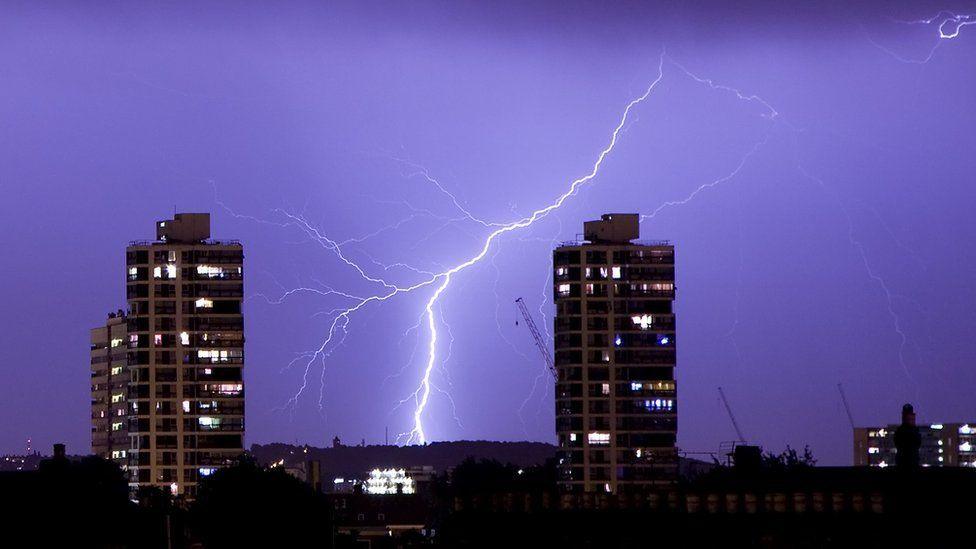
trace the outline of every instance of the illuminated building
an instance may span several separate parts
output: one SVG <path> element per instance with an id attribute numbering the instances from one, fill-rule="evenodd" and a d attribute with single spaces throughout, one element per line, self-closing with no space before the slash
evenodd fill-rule
<path id="1" fill-rule="evenodd" d="M 556 427 L 558 435 L 561 491 L 566 494 L 586 492 L 620 493 L 640 491 L 674 482 L 677 471 L 675 443 L 677 423 L 677 405 L 675 384 L 674 249 L 668 242 L 633 242 L 640 235 L 638 214 L 606 214 L 599 220 L 584 223 L 585 241 L 566 243 L 554 250 L 555 362 L 558 374 L 556 393 Z"/>
<path id="2" fill-rule="evenodd" d="M 919 452 L 919 462 L 922 467 L 976 467 L 976 422 L 963 424 L 957 423 L 918 425 L 921 436 L 921 446 Z M 889 425 L 885 427 L 859 427 L 854 429 L 854 466 L 886 467 L 895 465 L 895 452 L 894 433 L 899 425 Z"/>
<path id="3" fill-rule="evenodd" d="M 156 486 L 193 498 L 198 480 L 230 462 L 243 452 L 244 421 L 242 296 L 243 292 L 243 251 L 240 242 L 210 240 L 210 215 L 205 213 L 183 213 L 157 223 L 157 240 L 131 242 L 126 251 L 126 286 L 129 311 L 127 318 L 128 418 L 130 487 Z"/>
<path id="4" fill-rule="evenodd" d="M 390 469 L 374 469 L 370 472 L 369 477 L 366 482 L 365 493 L 373 495 L 415 494 L 415 484 L 412 478 L 407 475 L 404 469 Z"/>
<path id="5" fill-rule="evenodd" d="M 121 311 L 109 314 L 105 325 L 91 330 L 91 436 L 92 454 L 117 462 L 124 470 L 127 465 L 127 456 L 130 445 L 128 433 L 127 397 L 129 374 L 127 366 L 127 328 L 125 314 Z"/>

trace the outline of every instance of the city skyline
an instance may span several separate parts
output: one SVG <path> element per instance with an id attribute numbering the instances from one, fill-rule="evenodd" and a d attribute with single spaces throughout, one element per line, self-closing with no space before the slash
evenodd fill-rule
<path id="1" fill-rule="evenodd" d="M 346 5 L 281 7 L 271 19 L 242 7 L 228 23 L 218 2 L 194 12 L 176 6 L 159 19 L 138 8 L 51 12 L 8 6 L 1 56 L 14 76 L 0 93 L 0 112 L 11 128 L 0 154 L 1 215 L 13 231 L 1 243 L 0 291 L 8 315 L 3 324 L 0 453 L 17 453 L 29 436 L 39 449 L 64 440 L 72 454 L 88 447 L 88 330 L 126 302 L 118 286 L 128 240 L 151 237 L 147 225 L 179 211 L 211 212 L 215 238 L 238 238 L 247 245 L 248 445 L 279 440 L 325 446 L 333 436 L 375 442 L 415 429 L 413 392 L 427 363 L 428 303 L 438 284 L 362 308 L 320 361 L 304 362 L 322 343 L 339 306 L 378 291 L 315 235 L 327 235 L 369 276 L 410 285 L 473 258 L 493 231 L 550 205 L 582 177 L 595 173 L 552 214 L 496 238 L 481 259 L 455 277 L 430 312 L 440 334 L 425 419 L 425 440 L 493 439 L 555 442 L 552 385 L 512 302 L 521 296 L 538 324 L 552 335 L 551 252 L 576 237 L 581 222 L 611 211 L 643 213 L 642 238 L 670 239 L 679 249 L 676 311 L 683 335 L 675 374 L 682 393 L 678 447 L 708 452 L 736 436 L 715 390 L 722 385 L 747 439 L 772 449 L 809 444 L 823 464 L 850 464 L 852 432 L 835 385 L 844 383 L 857 425 L 889 425 L 902 402 L 914 402 L 920 422 L 967 421 L 976 351 L 967 345 L 976 259 L 966 245 L 974 230 L 967 207 L 972 201 L 976 26 L 942 38 L 936 24 L 903 24 L 936 14 L 877 2 L 846 11 L 801 9 L 801 17 L 770 4 L 738 13 L 706 4 L 697 8 L 617 6 L 605 13 L 589 7 L 572 14 L 543 3 L 514 8 L 460 6 L 432 18 L 430 9 L 357 10 Z M 192 14 L 199 28 L 180 24 Z"/>

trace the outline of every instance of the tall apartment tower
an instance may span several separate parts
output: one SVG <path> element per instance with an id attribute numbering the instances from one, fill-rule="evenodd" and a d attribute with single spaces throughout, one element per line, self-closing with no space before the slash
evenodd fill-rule
<path id="1" fill-rule="evenodd" d="M 555 359 L 558 375 L 556 394 L 556 425 L 559 448 L 561 492 L 568 495 L 591 492 L 634 493 L 673 483 L 677 472 L 676 442 L 677 408 L 675 380 L 674 247 L 666 242 L 634 242 L 639 236 L 638 214 L 605 214 L 599 221 L 584 222 L 584 241 L 567 243 L 554 250 Z"/>
<path id="2" fill-rule="evenodd" d="M 127 456 L 130 445 L 128 433 L 127 390 L 130 373 L 127 367 L 127 327 L 125 314 L 122 310 L 109 314 L 105 324 L 91 330 L 91 418 L 92 454 L 117 462 L 123 470 L 127 468 Z"/>
<path id="3" fill-rule="evenodd" d="M 243 452 L 244 419 L 243 360 L 243 250 L 240 242 L 210 240 L 210 216 L 206 213 L 180 213 L 171 220 L 157 221 L 155 241 L 132 241 L 126 250 L 126 285 L 129 310 L 127 317 L 128 418 L 130 487 L 159 486 L 189 498 L 195 497 L 198 479 L 231 462 Z"/>

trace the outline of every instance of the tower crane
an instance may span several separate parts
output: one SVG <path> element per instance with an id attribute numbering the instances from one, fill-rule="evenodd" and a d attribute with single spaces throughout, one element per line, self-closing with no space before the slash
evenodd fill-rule
<path id="1" fill-rule="evenodd" d="M 718 391 L 725 408 L 729 416 L 735 431 L 738 438 L 738 442 L 747 442 L 735 418 L 731 408 L 729 404 L 725 394 L 722 388 L 718 386 Z"/>
<path id="2" fill-rule="evenodd" d="M 536 346 L 542 355 L 553 378 L 558 381 L 558 374 L 554 364 L 554 360 L 545 343 L 522 298 L 518 297 L 515 301 L 524 320 L 526 325 L 531 333 Z"/>
<path id="3" fill-rule="evenodd" d="M 838 383 L 837 386 L 839 392 L 845 409 L 846 414 L 849 420 L 852 429 L 856 428 L 855 424 L 849 405 L 848 401 L 845 394 L 841 383 Z"/>

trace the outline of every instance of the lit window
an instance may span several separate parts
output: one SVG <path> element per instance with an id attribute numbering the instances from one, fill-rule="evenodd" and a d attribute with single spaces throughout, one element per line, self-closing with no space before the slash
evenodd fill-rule
<path id="1" fill-rule="evenodd" d="M 240 393 L 243 388 L 242 384 L 221 384 L 216 386 L 216 393 L 223 395 L 236 395 Z"/>
<path id="2" fill-rule="evenodd" d="M 602 395 L 609 395 L 610 393 L 610 384 L 608 383 L 603 383 L 602 386 Z"/>
<path id="3" fill-rule="evenodd" d="M 605 483 L 604 488 L 606 493 L 610 493 L 611 491 L 611 487 L 609 483 Z"/>
<path id="4" fill-rule="evenodd" d="M 570 293 L 570 284 L 560 284 L 558 287 L 558 292 L 560 296 L 568 296 Z"/>
<path id="5" fill-rule="evenodd" d="M 564 267 L 558 267 L 556 270 L 556 275 L 559 276 L 564 276 L 568 274 L 568 268 Z"/>
<path id="6" fill-rule="evenodd" d="M 886 437 L 887 433 L 888 433 L 886 429 L 882 428 L 883 429 L 878 430 L 877 433 L 878 436 L 883 438 Z"/>
<path id="7" fill-rule="evenodd" d="M 153 270 L 153 275 L 155 279 L 159 279 L 162 278 L 162 269 L 160 266 L 156 266 Z"/>
<path id="8" fill-rule="evenodd" d="M 120 421 L 118 422 L 113 422 L 111 425 L 111 430 L 114 431 L 118 431 L 122 429 L 123 424 L 124 423 Z"/>
<path id="9" fill-rule="evenodd" d="M 130 346 L 134 346 L 134 345 L 138 344 L 139 335 L 135 334 L 131 334 L 129 337 Z"/>
<path id="10" fill-rule="evenodd" d="M 189 338 L 189 334 L 186 332 L 181 332 L 180 335 L 180 340 L 182 345 L 187 346 L 190 344 Z"/>
<path id="11" fill-rule="evenodd" d="M 601 356 L 602 362 L 609 362 L 610 360 L 610 354 L 608 351 L 604 350 L 602 351 L 601 352 Z"/>
<path id="12" fill-rule="evenodd" d="M 182 403 L 182 408 L 185 413 L 189 413 L 190 411 L 190 404 L 191 404 L 189 400 L 184 400 Z"/>
<path id="13" fill-rule="evenodd" d="M 653 324 L 653 317 L 649 315 L 646 314 L 638 316 L 633 316 L 632 319 L 633 324 L 640 326 L 641 330 L 645 330 Z"/>
<path id="14" fill-rule="evenodd" d="M 613 266 L 611 271 L 611 275 L 613 279 L 618 279 L 622 278 L 621 267 L 617 266 Z"/>
<path id="15" fill-rule="evenodd" d="M 176 265 L 172 264 L 168 264 L 166 267 L 166 278 L 171 279 L 175 279 L 177 275 L 177 270 Z"/>
<path id="16" fill-rule="evenodd" d="M 589 295 L 593 295 L 594 293 L 595 287 L 594 289 L 594 284 L 590 283 L 586 284 L 586 294 Z"/>
<path id="17" fill-rule="evenodd" d="M 218 429 L 221 422 L 220 418 L 207 416 L 203 416 L 198 418 L 198 423 L 201 428 L 206 429 Z"/>
<path id="18" fill-rule="evenodd" d="M 214 473 L 217 469 L 213 467 L 201 467 L 198 469 L 199 475 L 204 477 L 209 476 Z"/>
<path id="19" fill-rule="evenodd" d="M 569 438 L 570 442 L 576 442 L 578 438 L 576 433 L 570 433 Z"/>
<path id="20" fill-rule="evenodd" d="M 637 458 L 641 458 L 642 456 L 642 449 L 639 448 L 635 450 L 635 454 Z"/>
<path id="21" fill-rule="evenodd" d="M 196 269 L 198 276 L 209 278 L 225 278 L 228 273 L 223 267 L 212 266 L 208 265 L 198 265 Z M 240 273 L 240 267 L 236 270 Z"/>
<path id="22" fill-rule="evenodd" d="M 877 467 L 882 468 L 884 468 L 888 466 L 888 464 L 884 461 L 882 461 L 877 464 Z"/>
<path id="23" fill-rule="evenodd" d="M 164 337 L 160 334 L 155 334 L 154 337 L 154 345 L 157 346 L 162 346 L 162 337 Z"/>
<path id="24" fill-rule="evenodd" d="M 600 270 L 600 276 L 601 280 L 606 278 L 608 273 L 608 269 L 605 267 L 601 267 Z"/>
<path id="25" fill-rule="evenodd" d="M 592 274 L 592 270 L 590 267 L 586 267 L 585 270 L 585 277 L 587 278 L 591 278 Z"/>
<path id="26" fill-rule="evenodd" d="M 123 366 L 116 366 L 111 368 L 111 375 L 117 375 L 121 374 L 123 370 Z"/>
<path id="27" fill-rule="evenodd" d="M 963 452 L 968 452 L 972 451 L 973 447 L 971 443 L 967 441 L 959 445 L 959 450 Z"/>
<path id="28" fill-rule="evenodd" d="M 210 368 L 205 368 L 204 370 L 204 374 L 207 375 L 211 375 L 212 373 L 212 369 Z"/>
<path id="29" fill-rule="evenodd" d="M 631 390 L 634 391 L 641 391 L 643 387 L 644 386 L 640 383 L 636 382 L 632 382 L 631 385 Z"/>
<path id="30" fill-rule="evenodd" d="M 958 428 L 959 435 L 960 434 L 972 434 L 974 430 L 973 429 L 970 425 L 966 424 Z"/>
<path id="31" fill-rule="evenodd" d="M 111 402 L 113 403 L 117 403 L 122 401 L 124 397 L 123 393 L 117 393 L 119 394 L 115 394 L 111 395 Z"/>
<path id="32" fill-rule="evenodd" d="M 658 344 L 664 346 L 670 345 L 671 339 L 669 336 L 665 335 L 660 335 L 659 333 L 658 338 Z"/>
<path id="33" fill-rule="evenodd" d="M 590 432 L 587 437 L 589 445 L 609 445 L 610 441 L 610 433 L 606 432 Z"/>
<path id="34" fill-rule="evenodd" d="M 617 334 L 614 341 L 616 347 L 622 345 L 622 338 L 620 334 Z"/>
<path id="35" fill-rule="evenodd" d="M 213 308 L 213 301 L 205 298 L 201 298 L 195 301 L 195 306 L 198 308 Z"/>
<path id="36" fill-rule="evenodd" d="M 121 338 L 113 338 L 110 343 L 111 347 L 115 348 L 119 346 L 123 343 L 123 339 Z"/>
<path id="37" fill-rule="evenodd" d="M 941 424 L 934 424 L 930 425 L 930 428 L 934 430 L 939 430 L 943 429 L 943 425 Z"/>
<path id="38" fill-rule="evenodd" d="M 871 454 L 878 454 L 880 451 L 881 450 L 877 447 L 869 447 L 868 449 L 868 453 Z"/>

